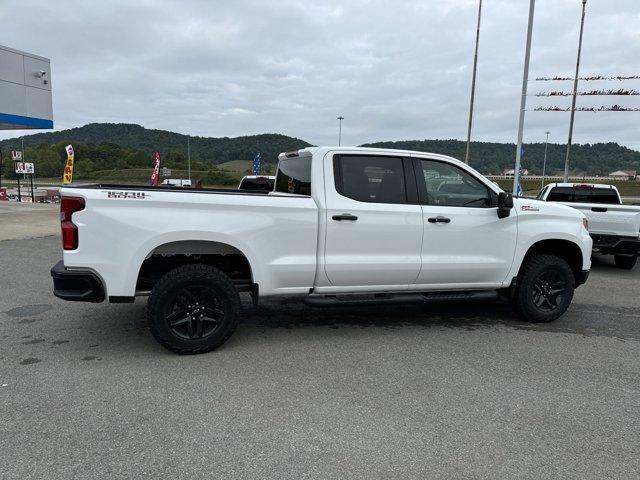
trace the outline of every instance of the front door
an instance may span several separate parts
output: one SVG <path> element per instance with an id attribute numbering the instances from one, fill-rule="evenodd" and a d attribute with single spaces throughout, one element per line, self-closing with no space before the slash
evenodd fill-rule
<path id="1" fill-rule="evenodd" d="M 421 199 L 424 222 L 424 232 L 421 256 L 422 267 L 416 283 L 446 288 L 446 285 L 488 287 L 504 282 L 513 262 L 517 237 L 517 224 L 515 211 L 508 217 L 500 219 L 497 214 L 496 194 L 470 172 L 449 163 L 430 159 L 413 159 Z"/>
<path id="2" fill-rule="evenodd" d="M 345 155 L 334 155 L 333 160 L 325 164 L 326 207 L 325 273 L 332 285 L 353 287 L 388 286 L 398 289 L 413 284 L 419 272 L 423 230 L 422 209 L 418 203 L 414 176 L 411 160 L 398 157 L 371 155 Z"/>

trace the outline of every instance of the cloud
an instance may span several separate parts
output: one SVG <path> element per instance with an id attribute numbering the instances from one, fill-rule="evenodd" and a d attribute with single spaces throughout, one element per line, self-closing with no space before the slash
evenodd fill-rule
<path id="1" fill-rule="evenodd" d="M 150 127 L 208 136 L 235 136 L 268 132 L 286 133 L 316 144 L 336 144 L 338 115 L 344 115 L 343 140 L 350 144 L 392 139 L 465 138 L 477 9 L 477 0 L 419 1 L 310 0 L 256 1 L 118 1 L 104 2 L 4 0 L 4 8 L 13 18 L 2 27 L 11 47 L 51 58 L 55 125 L 59 129 L 101 121 L 137 123 Z M 483 141 L 515 142 L 520 95 L 528 5 L 526 0 L 493 0 L 484 2 L 481 35 L 473 139 Z M 640 9 L 637 0 L 621 0 L 614 2 L 588 2 L 582 62 L 583 74 L 635 74 L 640 50 Z M 530 77 L 574 74 L 581 2 L 574 0 L 537 0 Z M 573 142 L 586 143 L 614 141 L 639 149 L 638 113 L 577 113 Z M 545 130 L 551 130 L 550 141 L 566 142 L 569 113 L 527 112 L 524 141 L 543 141 Z M 623 104 L 640 107 L 637 98 L 590 97 L 579 99 L 578 105 Z M 571 89 L 570 81 L 559 84 L 529 81 L 530 93 L 557 88 Z M 529 97 L 527 106 L 531 109 L 551 100 Z M 640 80 L 619 85 L 640 89 Z M 3 132 L 5 138 L 24 132 Z M 552 101 L 565 105 L 571 98 Z"/>

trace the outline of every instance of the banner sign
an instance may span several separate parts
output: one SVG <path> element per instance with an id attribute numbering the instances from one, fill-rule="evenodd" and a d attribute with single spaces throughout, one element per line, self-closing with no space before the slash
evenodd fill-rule
<path id="1" fill-rule="evenodd" d="M 20 174 L 34 174 L 34 165 L 33 163 L 21 162 L 16 162 L 15 165 L 15 173 Z"/>
<path id="2" fill-rule="evenodd" d="M 261 171 L 261 162 L 262 158 L 260 153 L 257 153 L 253 161 L 253 175 L 260 175 Z"/>
<path id="3" fill-rule="evenodd" d="M 64 171 L 63 176 L 63 184 L 65 185 L 71 183 L 73 178 L 74 158 L 74 151 L 72 145 L 65 146 L 65 148 L 67 155 L 67 160 Z"/>
<path id="4" fill-rule="evenodd" d="M 155 158 L 154 167 L 150 180 L 150 185 L 154 186 L 158 186 L 159 179 L 160 159 L 160 154 L 157 150 L 155 153 Z"/>
<path id="5" fill-rule="evenodd" d="M 14 161 L 21 161 L 22 159 L 22 151 L 12 150 L 11 152 L 13 162 Z"/>

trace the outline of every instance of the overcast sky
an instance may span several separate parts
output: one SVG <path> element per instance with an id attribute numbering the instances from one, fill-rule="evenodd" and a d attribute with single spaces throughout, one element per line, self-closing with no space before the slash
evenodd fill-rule
<path id="1" fill-rule="evenodd" d="M 2 44 L 51 58 L 54 118 L 56 130 L 97 122 L 123 122 L 203 136 L 237 136 L 261 133 L 281 133 L 324 145 L 337 143 L 337 115 L 344 115 L 343 145 L 385 140 L 466 138 L 466 131 L 478 0 L 367 1 L 363 0 L 193 1 L 55 1 L 3 0 Z M 520 96 L 529 0 L 484 0 L 483 6 L 473 140 L 515 142 Z M 640 0 L 588 0 L 581 74 L 624 75 L 640 74 Z M 572 76 L 575 67 L 581 0 L 540 0 L 536 2 L 530 79 L 546 75 Z M 617 142 L 640 150 L 640 113 L 576 113 L 574 143 Z M 551 142 L 566 142 L 570 113 L 526 112 L 525 141 L 544 141 L 544 130 L 551 130 Z M 640 105 L 639 97 L 582 97 L 577 105 Z M 529 82 L 530 93 L 546 90 L 571 89 L 570 82 Z M 640 88 L 640 81 L 610 83 L 582 82 L 581 88 Z M 570 106 L 570 98 L 551 101 L 529 96 L 528 108 L 544 104 Z M 3 132 L 3 138 L 32 132 Z"/>

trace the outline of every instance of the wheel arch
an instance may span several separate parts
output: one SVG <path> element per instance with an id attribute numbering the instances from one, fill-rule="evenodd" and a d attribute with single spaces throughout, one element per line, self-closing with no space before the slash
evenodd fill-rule
<path id="1" fill-rule="evenodd" d="M 527 260 L 531 255 L 538 254 L 544 254 L 556 256 L 566 261 L 572 270 L 577 285 L 581 283 L 582 274 L 583 256 L 582 251 L 579 245 L 572 241 L 564 239 L 544 239 L 536 242 L 529 247 L 520 265 L 519 272 Z"/>
<path id="2" fill-rule="evenodd" d="M 175 240 L 163 242 L 151 248 L 140 263 L 135 278 L 136 292 L 148 292 L 159 278 L 170 270 L 184 265 L 200 263 L 218 268 L 231 278 L 241 291 L 252 291 L 257 288 L 256 273 L 252 265 L 251 259 L 237 246 L 224 241 L 195 239 Z"/>

